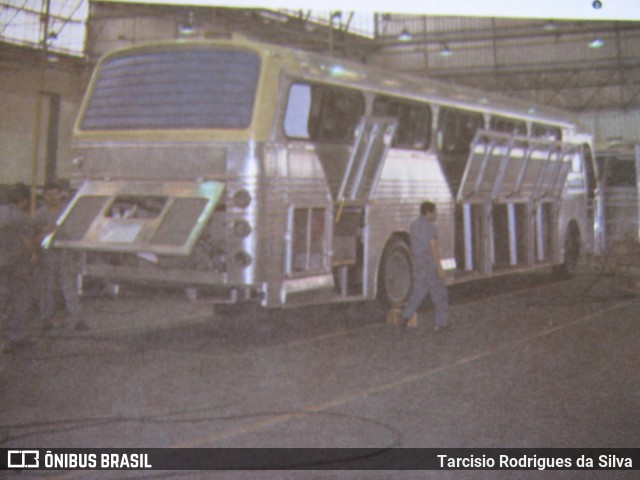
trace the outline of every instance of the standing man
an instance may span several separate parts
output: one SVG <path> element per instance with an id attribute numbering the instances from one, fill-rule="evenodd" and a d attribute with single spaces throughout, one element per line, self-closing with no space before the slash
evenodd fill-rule
<path id="1" fill-rule="evenodd" d="M 20 183 L 13 186 L 9 194 L 9 204 L 0 206 L 0 280 L 3 284 L 9 306 L 8 319 L 8 341 L 4 350 L 8 352 L 29 345 L 32 341 L 29 336 L 28 320 L 32 297 L 32 267 L 35 262 L 35 257 L 33 237 L 34 232 L 32 221 L 27 212 L 30 204 L 30 189 L 25 185 Z"/>
<path id="2" fill-rule="evenodd" d="M 448 295 L 446 286 L 444 282 L 445 274 L 441 264 L 438 246 L 438 235 L 435 223 L 437 218 L 436 205 L 431 202 L 423 202 L 420 207 L 420 214 L 412 223 L 410 229 L 410 244 L 412 255 L 412 274 L 413 280 L 412 291 L 402 315 L 406 326 L 416 312 L 428 292 L 429 293 L 435 310 L 435 322 L 434 331 L 439 331 L 448 327 Z"/>
<path id="3" fill-rule="evenodd" d="M 71 320 L 77 330 L 85 330 L 89 327 L 82 319 L 76 283 L 74 264 L 71 252 L 45 248 L 40 251 L 37 273 L 38 272 L 40 291 L 39 304 L 40 320 L 45 329 L 60 326 L 64 323 L 55 317 L 55 301 L 58 288 L 62 291 L 64 303 Z M 39 243 L 55 230 L 57 220 L 63 209 L 62 193 L 60 185 L 55 183 L 45 185 L 43 196 L 43 206 L 35 213 L 34 222 L 38 233 L 37 238 Z"/>

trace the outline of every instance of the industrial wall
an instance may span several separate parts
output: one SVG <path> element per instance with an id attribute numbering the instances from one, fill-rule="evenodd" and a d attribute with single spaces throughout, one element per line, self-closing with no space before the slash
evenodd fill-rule
<path id="1" fill-rule="evenodd" d="M 0 76 L 0 103 L 3 107 L 0 117 L 0 166 L 2 172 L 0 183 L 5 185 L 20 182 L 31 184 L 34 158 L 36 185 L 42 185 L 47 181 L 68 178 L 71 154 L 70 147 L 73 124 L 79 108 L 87 76 L 83 68 L 78 68 L 75 61 L 70 64 L 64 61 L 54 64 L 37 61 L 28 50 L 4 56 Z M 39 127 L 35 120 L 40 117 Z"/>
<path id="2" fill-rule="evenodd" d="M 382 18 L 379 41 L 386 46 L 369 58 L 370 63 L 378 63 L 394 70 L 471 86 L 487 91 L 497 92 L 576 112 L 617 109 L 626 111 L 640 108 L 637 86 L 640 79 L 640 72 L 637 67 L 640 56 L 640 30 L 638 22 L 593 22 L 523 19 L 460 18 L 434 17 L 422 18 L 388 15 Z"/>
<path id="3" fill-rule="evenodd" d="M 632 110 L 630 111 L 605 111 L 587 112 L 579 116 L 579 120 L 582 126 L 595 134 L 597 144 L 601 145 L 613 142 L 640 143 L 640 110 Z"/>
<path id="4" fill-rule="evenodd" d="M 585 47 L 594 26 L 576 22 L 551 22 L 477 18 L 409 17 L 382 15 L 377 26 L 380 47 L 358 59 L 410 75 L 427 76 L 454 83 L 461 83 L 579 112 L 579 118 L 585 129 L 594 133 L 599 144 L 613 141 L 640 142 L 640 110 L 637 106 L 638 91 L 635 81 L 638 70 L 634 60 L 640 53 L 640 30 L 623 23 L 614 25 L 615 30 L 601 32 L 606 42 L 600 50 Z M 196 34 L 207 36 L 231 25 L 227 20 L 234 11 L 199 8 L 183 8 L 153 5 L 135 5 L 93 1 L 91 6 L 87 32 L 87 59 L 59 57 L 56 63 L 45 62 L 40 52 L 3 43 L 0 59 L 0 97 L 3 107 L 0 117 L 0 184 L 32 181 L 32 161 L 36 158 L 36 183 L 41 186 L 48 180 L 69 177 L 71 157 L 70 141 L 74 123 L 92 66 L 100 55 L 115 48 L 183 35 L 182 26 L 194 27 Z M 234 30 L 275 34 L 247 11 L 238 11 Z M 413 39 L 407 43 L 398 41 L 398 35 L 405 29 L 412 31 Z M 293 24 L 283 23 L 281 28 L 293 36 Z M 39 115 L 40 119 L 37 139 L 35 121 Z M 42 99 L 40 115 L 37 111 L 38 97 Z M 47 65 L 42 81 L 40 65 Z M 617 80 L 619 85 L 611 86 L 606 81 Z M 619 110 L 615 109 L 617 105 L 627 106 Z"/>

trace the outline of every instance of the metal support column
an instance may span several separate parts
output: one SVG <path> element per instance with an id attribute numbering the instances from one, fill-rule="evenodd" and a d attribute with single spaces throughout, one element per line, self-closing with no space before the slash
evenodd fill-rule
<path id="1" fill-rule="evenodd" d="M 474 267 L 473 256 L 472 220 L 472 211 L 471 204 L 467 203 L 463 203 L 463 217 L 464 239 L 464 258 L 465 270 L 472 271 Z"/>
<path id="2" fill-rule="evenodd" d="M 508 219 L 509 241 L 509 245 L 510 265 L 514 266 L 518 264 L 517 234 L 516 213 L 516 205 L 512 202 L 507 204 Z"/>

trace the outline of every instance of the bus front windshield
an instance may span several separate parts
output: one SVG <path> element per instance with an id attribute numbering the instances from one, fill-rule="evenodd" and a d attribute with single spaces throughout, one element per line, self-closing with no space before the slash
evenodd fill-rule
<path id="1" fill-rule="evenodd" d="M 82 130 L 197 129 L 243 129 L 248 127 L 251 121 L 260 67 L 260 58 L 255 52 L 239 49 L 208 49 L 198 48 L 157 51 L 142 50 L 110 58 L 101 64 L 81 125 Z"/>

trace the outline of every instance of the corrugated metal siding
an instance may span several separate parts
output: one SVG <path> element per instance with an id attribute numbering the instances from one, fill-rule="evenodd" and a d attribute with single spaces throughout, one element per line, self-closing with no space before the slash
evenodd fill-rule
<path id="1" fill-rule="evenodd" d="M 96 55 L 101 55 L 117 48 L 124 47 L 143 42 L 170 39 L 175 38 L 177 29 L 175 20 L 171 19 L 136 17 L 131 18 L 126 18 L 99 20 L 93 20 L 93 32 L 98 32 L 97 38 L 90 39 L 89 43 L 94 45 L 92 53 Z"/>
<path id="2" fill-rule="evenodd" d="M 458 31 L 492 28 L 491 19 L 486 18 L 466 17 L 427 17 L 427 32 L 435 32 Z"/>
<path id="3" fill-rule="evenodd" d="M 573 39 L 568 41 L 554 38 L 540 38 L 533 41 L 529 39 L 517 39 L 509 40 L 507 45 L 503 42 L 498 43 L 497 53 L 499 61 L 510 65 L 529 64 L 540 64 L 569 62 L 592 61 L 598 59 L 608 59 L 615 55 L 615 47 L 614 42 L 606 42 L 602 48 L 596 50 L 587 48 L 588 38 Z"/>
<path id="4" fill-rule="evenodd" d="M 621 35 L 621 48 L 625 56 L 630 57 L 636 56 L 640 55 L 640 33 L 636 32 L 626 32 Z"/>
<path id="5" fill-rule="evenodd" d="M 496 65 L 542 65 L 556 63 L 568 65 L 586 62 L 609 61 L 617 55 L 615 38 L 605 38 L 605 43 L 601 49 L 591 49 L 587 46 L 590 38 L 581 36 L 567 40 L 560 38 L 512 39 L 492 41 L 458 42 L 451 42 L 447 45 L 453 52 L 453 56 L 443 57 L 438 53 L 442 45 L 430 45 L 428 66 L 433 69 L 448 68 L 492 67 Z M 385 65 L 398 67 L 404 70 L 411 70 L 415 68 L 424 68 L 424 47 L 414 46 L 408 49 L 388 48 L 380 57 L 397 57 L 392 59 L 386 58 Z M 375 59 L 372 63 L 379 63 Z"/>
<path id="6" fill-rule="evenodd" d="M 461 68 L 494 66 L 494 59 L 492 46 L 492 42 L 482 41 L 477 42 L 469 42 L 465 43 L 462 49 L 459 44 L 451 43 L 447 46 L 453 51 L 453 55 L 446 57 L 442 57 L 438 50 L 430 51 L 429 66 L 434 69 L 441 68 Z"/>
<path id="7" fill-rule="evenodd" d="M 602 143 L 614 140 L 622 140 L 627 141 L 640 142 L 640 110 L 628 111 L 630 112 L 609 111 L 591 112 L 580 115 L 579 120 L 585 129 L 594 133 L 596 138 L 596 143 Z"/>

